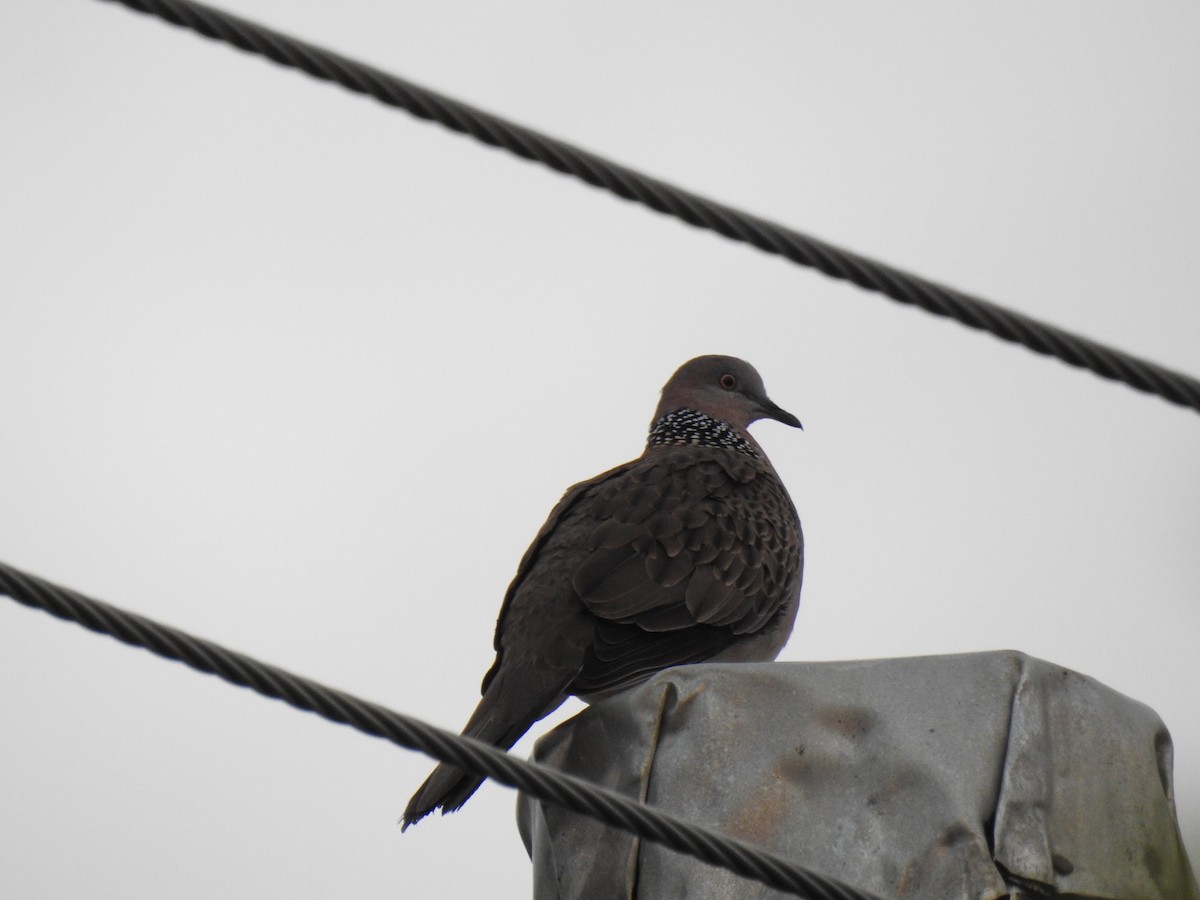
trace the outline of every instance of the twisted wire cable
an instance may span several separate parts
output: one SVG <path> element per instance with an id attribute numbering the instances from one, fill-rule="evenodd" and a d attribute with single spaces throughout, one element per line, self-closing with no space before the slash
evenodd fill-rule
<path id="1" fill-rule="evenodd" d="M 684 821 L 577 778 L 516 758 L 480 741 L 460 736 L 254 659 L 147 618 L 120 609 L 49 582 L 0 562 L 0 591 L 16 601 L 157 654 L 335 722 L 410 749 L 414 749 L 478 775 L 484 775 L 538 799 L 596 819 L 617 828 L 772 887 L 811 900 L 881 900 L 876 896 L 807 870 L 779 856 Z"/>
<path id="2" fill-rule="evenodd" d="M 1200 380 L 965 293 L 936 283 L 682 189 L 359 62 L 191 0 L 107 0 L 162 19 L 347 88 L 502 149 L 681 220 L 856 285 L 963 324 L 1178 404 L 1200 411 Z"/>

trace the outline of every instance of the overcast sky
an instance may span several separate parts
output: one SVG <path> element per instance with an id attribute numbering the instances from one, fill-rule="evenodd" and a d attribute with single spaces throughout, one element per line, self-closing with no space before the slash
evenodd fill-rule
<path id="1" fill-rule="evenodd" d="M 0 15 L 0 559 L 406 713 L 457 729 L 475 704 L 501 596 L 524 548 L 565 486 L 639 454 L 660 385 L 681 361 L 702 353 L 735 353 L 758 366 L 774 399 L 805 421 L 803 434 L 767 421 L 754 428 L 798 504 L 809 543 L 800 620 L 783 660 L 825 660 L 1017 649 L 1090 675 L 1157 710 L 1173 733 L 1181 827 L 1193 861 L 1200 853 L 1200 415 L 662 217 L 373 102 L 109 4 L 79 0 L 4 0 Z M 225 8 L 379 66 L 718 199 L 1183 370 L 1200 375 L 1200 5 L 1180 2 L 745 4 L 229 0 Z M 431 761 L 0 599 L 0 893 L 13 897 L 529 897 L 530 868 L 514 827 L 514 793 L 487 785 L 461 813 L 400 833 L 397 818 Z"/>

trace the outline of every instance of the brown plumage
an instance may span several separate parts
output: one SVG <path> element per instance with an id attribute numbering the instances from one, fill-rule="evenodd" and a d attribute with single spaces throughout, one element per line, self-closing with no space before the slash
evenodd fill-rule
<path id="1" fill-rule="evenodd" d="M 708 660 L 773 660 L 789 637 L 799 602 L 804 546 L 796 510 L 766 456 L 746 430 L 750 423 L 766 416 L 799 428 L 801 422 L 768 399 L 759 374 L 748 363 L 731 357 L 703 356 L 683 364 L 664 387 L 644 454 L 639 458 L 568 489 L 525 554 L 504 599 L 495 634 L 496 660 L 482 682 L 482 698 L 463 733 L 506 749 L 569 696 L 595 697 L 630 687 L 665 667 Z M 439 765 L 413 797 L 403 816 L 405 828 L 440 806 L 447 813 L 462 806 L 482 781 L 451 766 Z"/>

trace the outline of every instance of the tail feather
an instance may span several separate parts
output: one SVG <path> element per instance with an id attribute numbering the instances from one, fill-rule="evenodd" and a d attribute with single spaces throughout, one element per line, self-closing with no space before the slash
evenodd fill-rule
<path id="1" fill-rule="evenodd" d="M 409 802 L 402 817 L 402 831 L 439 807 L 446 813 L 458 810 L 482 784 L 483 779 L 446 764 L 440 764 L 420 787 Z"/>
<path id="2" fill-rule="evenodd" d="M 462 733 L 505 750 L 509 750 L 531 726 L 562 703 L 566 695 L 561 689 L 552 690 L 550 699 L 545 699 L 545 692 L 527 690 L 530 686 L 504 685 L 505 678 L 499 677 L 493 681 Z M 440 807 L 443 814 L 455 811 L 465 804 L 485 779 L 448 764 L 440 763 L 411 798 L 402 817 L 402 831 Z M 520 708 L 514 708 L 514 697 L 524 700 Z"/>

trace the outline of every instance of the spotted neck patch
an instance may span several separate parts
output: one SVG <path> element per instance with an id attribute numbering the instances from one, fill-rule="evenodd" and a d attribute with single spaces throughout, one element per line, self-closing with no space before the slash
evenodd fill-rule
<path id="1" fill-rule="evenodd" d="M 684 445 L 730 449 L 758 459 L 755 449 L 729 425 L 698 411 L 684 407 L 661 417 L 652 425 L 647 442 L 649 446 L 662 445 Z"/>

